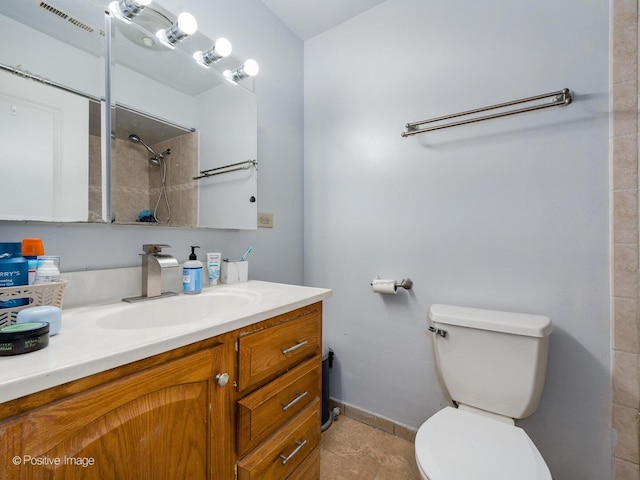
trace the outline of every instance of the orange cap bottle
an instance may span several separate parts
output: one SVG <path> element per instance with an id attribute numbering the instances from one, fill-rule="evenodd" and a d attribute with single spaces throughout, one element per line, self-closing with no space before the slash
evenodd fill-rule
<path id="1" fill-rule="evenodd" d="M 35 283 L 35 275 L 37 267 L 37 257 L 40 255 L 44 255 L 44 248 L 42 240 L 38 238 L 25 238 L 22 242 L 22 256 L 26 258 L 28 262 L 28 284 L 31 285 Z"/>

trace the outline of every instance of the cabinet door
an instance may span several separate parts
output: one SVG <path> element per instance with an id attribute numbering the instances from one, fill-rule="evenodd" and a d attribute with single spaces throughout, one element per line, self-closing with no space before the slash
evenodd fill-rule
<path id="1" fill-rule="evenodd" d="M 217 426 L 217 432 L 224 434 L 224 422 L 228 423 L 227 388 L 218 386 L 214 379 L 224 365 L 224 345 L 219 345 L 116 380 L 31 411 L 0 423 L 0 436 L 3 446 L 0 453 L 0 479 L 114 479 L 197 479 L 222 478 L 226 467 L 213 462 L 231 462 L 225 449 L 230 440 L 212 439 L 211 426 Z"/>

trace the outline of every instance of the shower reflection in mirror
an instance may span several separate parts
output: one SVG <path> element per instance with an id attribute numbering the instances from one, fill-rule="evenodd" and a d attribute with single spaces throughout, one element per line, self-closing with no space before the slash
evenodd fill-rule
<path id="1" fill-rule="evenodd" d="M 171 150 L 168 148 L 161 153 L 157 152 L 136 134 L 130 134 L 128 138 L 131 142 L 138 143 L 145 147 L 152 155 L 149 159 L 149 165 L 153 167 L 159 167 L 160 171 L 160 189 L 153 211 L 149 213 L 145 212 L 138 217 L 138 221 L 147 221 L 161 223 L 168 223 L 171 218 L 171 210 L 166 188 L 167 163 L 164 157 L 171 154 Z M 162 199 L 166 207 L 167 214 L 165 219 L 161 220 L 158 216 L 158 209 Z"/>
<path id="2" fill-rule="evenodd" d="M 190 177 L 198 165 L 198 145 L 197 134 L 191 130 L 182 129 L 147 118 L 143 120 L 135 113 L 116 106 L 113 114 L 119 123 L 112 136 L 112 160 L 111 164 L 112 186 L 112 222 L 119 224 L 160 224 L 168 226 L 194 226 L 197 219 L 197 187 Z"/>

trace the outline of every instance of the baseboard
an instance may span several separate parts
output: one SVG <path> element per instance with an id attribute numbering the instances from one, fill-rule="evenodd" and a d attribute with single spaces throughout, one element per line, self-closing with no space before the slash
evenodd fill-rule
<path id="1" fill-rule="evenodd" d="M 334 399 L 330 399 L 330 407 L 332 410 L 337 407 L 340 411 L 345 416 L 393 435 L 411 442 L 415 442 L 416 429 L 411 428 L 384 417 Z"/>

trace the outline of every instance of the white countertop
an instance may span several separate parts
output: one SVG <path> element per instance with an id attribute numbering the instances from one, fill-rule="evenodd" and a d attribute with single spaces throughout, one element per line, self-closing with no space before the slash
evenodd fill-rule
<path id="1" fill-rule="evenodd" d="M 132 304 L 121 302 L 63 310 L 61 332 L 50 338 L 49 347 L 30 353 L 0 358 L 0 403 L 56 386 L 234 330 L 331 297 L 332 290 L 250 280 L 250 282 L 208 287 L 199 295 L 182 295 Z M 122 319 L 136 312 L 146 315 L 150 311 L 154 312 L 150 319 L 144 325 L 153 325 L 139 328 L 132 322 L 123 324 Z M 227 295 L 239 300 L 232 305 L 212 311 L 209 298 Z M 174 318 L 199 318 L 193 321 L 167 321 L 159 316 L 167 312 Z M 206 304 L 207 316 L 198 315 Z"/>

